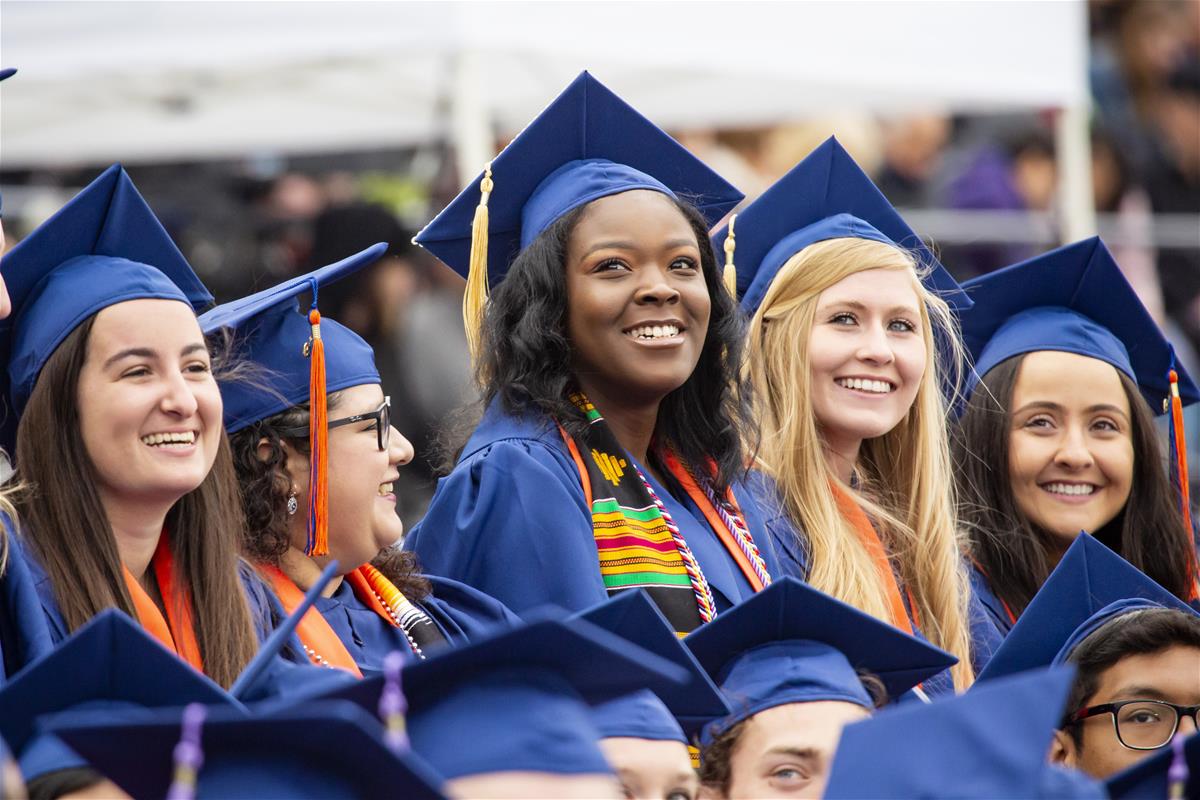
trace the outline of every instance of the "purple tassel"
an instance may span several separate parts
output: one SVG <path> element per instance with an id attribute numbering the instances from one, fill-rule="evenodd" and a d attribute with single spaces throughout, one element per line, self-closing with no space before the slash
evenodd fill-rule
<path id="1" fill-rule="evenodd" d="M 198 774 L 203 764 L 203 752 L 201 742 L 202 727 L 206 716 L 206 707 L 198 703 L 192 703 L 185 708 L 182 719 L 180 740 L 173 750 L 174 768 L 173 779 L 167 794 L 167 800 L 194 800 L 196 792 Z"/>
<path id="2" fill-rule="evenodd" d="M 405 660 L 404 654 L 399 650 L 390 652 L 385 658 L 384 663 L 385 681 L 379 703 L 379 715 L 386 728 L 385 740 L 389 748 L 396 753 L 406 753 L 409 749 L 409 742 L 406 731 L 405 714 L 407 710 L 407 702 L 402 690 L 401 673 Z"/>

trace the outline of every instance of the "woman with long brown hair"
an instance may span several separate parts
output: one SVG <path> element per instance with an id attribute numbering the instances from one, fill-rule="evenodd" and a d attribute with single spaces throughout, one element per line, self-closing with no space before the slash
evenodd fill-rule
<path id="1" fill-rule="evenodd" d="M 16 456 L 17 477 L 25 487 L 15 498 L 20 529 L 9 557 L 26 559 L 53 639 L 60 641 L 104 608 L 117 607 L 136 619 L 167 648 L 224 687 L 229 687 L 258 647 L 254 617 L 239 575 L 238 539 L 243 526 L 230 452 L 222 427 L 222 407 L 209 353 L 194 312 L 212 299 L 123 170 L 114 165 L 8 254 L 2 267 L 16 313 L 0 331 L 4 364 L 3 395 L 7 403 L 2 445 Z"/>
<path id="2" fill-rule="evenodd" d="M 1186 458 L 1173 447 L 1167 469 L 1153 417 L 1170 411 L 1173 443 L 1183 441 L 1182 406 L 1200 400 L 1200 390 L 1174 356 L 1172 348 L 1102 242 L 1091 237 L 964 284 L 978 305 L 962 315 L 964 340 L 975 359 L 975 375 L 954 435 L 955 473 L 971 548 L 973 586 L 998 629 L 1007 634 L 1074 540 L 1085 532 L 1106 545 L 1182 601 L 1198 603 L 1197 550 L 1188 506 Z"/>
<path id="3" fill-rule="evenodd" d="M 743 308 L 752 315 L 748 339 L 749 380 L 762 435 L 755 465 L 764 477 L 765 502 L 778 510 L 770 527 L 785 570 L 821 590 L 909 633 L 917 633 L 960 660 L 950 673 L 954 689 L 964 690 L 972 681 L 968 587 L 959 538 L 946 432 L 944 388 L 954 385 L 956 326 L 950 304 L 968 304 L 956 284 L 836 140 L 830 138 L 737 217 L 729 230 L 717 233 L 716 244 L 737 255 L 737 284 Z M 925 683 L 926 690 L 949 691 L 947 675 Z"/>

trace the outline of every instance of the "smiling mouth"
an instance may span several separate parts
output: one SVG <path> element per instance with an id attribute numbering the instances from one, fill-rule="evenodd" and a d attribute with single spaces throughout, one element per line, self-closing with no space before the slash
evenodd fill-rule
<path id="1" fill-rule="evenodd" d="M 1050 482 L 1052 483 L 1039 484 L 1040 488 L 1052 494 L 1067 496 L 1086 496 L 1091 495 L 1099 488 L 1094 484 L 1080 483 Z"/>
<path id="2" fill-rule="evenodd" d="M 158 448 L 180 448 L 194 445 L 197 437 L 196 431 L 157 433 L 141 437 L 141 441 L 148 446 Z"/>
<path id="3" fill-rule="evenodd" d="M 686 329 L 675 323 L 663 323 L 659 324 L 652 324 L 640 325 L 627 329 L 622 333 L 635 339 L 644 340 L 650 340 L 672 338 L 680 335 Z"/>
<path id="4" fill-rule="evenodd" d="M 874 394 L 887 394 L 895 391 L 895 385 L 889 381 L 857 378 L 839 378 L 834 381 L 840 386 L 852 390 Z"/>
<path id="5" fill-rule="evenodd" d="M 394 486 L 392 482 L 380 484 L 378 488 L 378 495 L 381 497 L 386 497 L 394 494 Z"/>

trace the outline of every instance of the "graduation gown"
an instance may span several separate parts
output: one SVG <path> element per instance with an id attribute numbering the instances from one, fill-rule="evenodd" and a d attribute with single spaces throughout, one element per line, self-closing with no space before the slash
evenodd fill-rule
<path id="1" fill-rule="evenodd" d="M 365 677 L 382 673 L 384 658 L 393 650 L 411 653 L 411 646 L 402 630 L 384 619 L 360 599 L 349 582 L 344 580 L 331 596 L 318 598 L 314 606 L 346 647 L 348 653 Z M 449 645 L 458 645 L 501 627 L 517 624 L 519 619 L 500 603 L 469 586 L 448 579 L 429 577 L 433 590 L 429 596 L 413 603 L 431 619 Z"/>
<path id="2" fill-rule="evenodd" d="M 19 543 L 7 516 L 0 516 L 0 534 L 7 542 L 7 562 L 0 574 L 0 685 L 25 665 L 53 649 L 54 643 L 32 576 Z"/>
<path id="3" fill-rule="evenodd" d="M 780 563 L 781 574 L 807 581 L 809 555 L 804 545 L 805 537 L 783 509 L 775 482 L 762 472 L 753 471 L 747 482 L 756 499 L 756 503 L 763 513 L 766 528 Z M 969 599 L 968 620 L 972 642 L 972 665 L 976 672 L 982 669 L 1004 636 L 993 625 L 986 608 L 972 591 Z M 952 695 L 954 691 L 950 672 L 946 671 L 923 683 L 924 690 L 931 696 Z M 914 621 L 907 593 L 901 592 L 915 636 L 927 641 Z M 972 572 L 972 590 L 974 585 Z"/>
<path id="4" fill-rule="evenodd" d="M 415 552 L 427 572 L 460 581 L 493 597 L 518 614 L 549 603 L 571 611 L 583 610 L 609 597 L 601 576 L 591 516 L 577 469 L 555 424 L 540 415 L 512 416 L 494 401 L 485 413 L 451 474 L 440 480 L 425 517 L 406 538 L 405 547 Z M 643 469 L 691 548 L 712 589 L 718 612 L 752 595 L 754 591 L 697 506 L 681 491 L 671 492 Z M 752 498 L 742 486 L 733 490 L 770 575 L 779 574 L 777 561 Z"/>

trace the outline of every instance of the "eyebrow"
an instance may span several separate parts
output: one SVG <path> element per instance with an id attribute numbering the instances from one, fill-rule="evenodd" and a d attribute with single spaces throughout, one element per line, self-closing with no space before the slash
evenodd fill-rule
<path id="1" fill-rule="evenodd" d="M 121 360 L 134 357 L 141 358 L 154 358 L 158 355 L 152 348 L 136 347 L 126 349 L 118 352 L 106 360 L 103 368 L 107 368 Z M 180 354 L 182 358 L 200 350 L 208 351 L 205 344 L 197 342 L 184 347 Z"/>
<path id="2" fill-rule="evenodd" d="M 1013 413 L 1019 413 L 1033 409 L 1044 409 L 1061 412 L 1064 411 L 1064 407 L 1060 404 L 1049 401 L 1034 401 L 1024 405 Z M 1111 404 L 1095 404 L 1084 409 L 1084 413 L 1089 414 L 1101 412 L 1107 412 L 1114 413 L 1128 420 L 1128 416 L 1123 410 L 1116 406 Z"/>
<path id="3" fill-rule="evenodd" d="M 809 747 L 802 748 L 788 747 L 776 747 L 768 750 L 764 755 L 786 755 L 794 757 L 798 759 L 817 762 L 821 761 L 821 754 L 819 750 Z"/>
<path id="4" fill-rule="evenodd" d="M 821 306 L 822 309 L 827 309 L 831 307 L 847 307 L 862 312 L 869 312 L 870 310 L 866 305 L 859 301 L 853 300 L 835 300 Z M 885 314 L 893 314 L 902 313 L 919 316 L 919 313 L 915 307 L 904 305 L 899 305 L 886 310 Z"/>
<path id="5" fill-rule="evenodd" d="M 1156 700 L 1169 701 L 1169 698 L 1160 690 L 1148 686 L 1135 685 L 1124 687 L 1114 693 L 1114 697 L 1126 699 L 1152 699 Z"/>
<path id="6" fill-rule="evenodd" d="M 641 249 L 635 242 L 621 240 L 610 240 L 596 243 L 583 254 L 584 259 L 598 251 L 608 249 L 632 251 Z M 672 239 L 663 244 L 661 250 L 673 250 L 688 247 L 698 250 L 698 243 L 693 239 Z"/>

